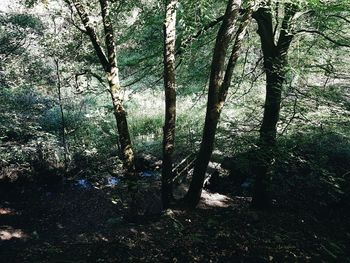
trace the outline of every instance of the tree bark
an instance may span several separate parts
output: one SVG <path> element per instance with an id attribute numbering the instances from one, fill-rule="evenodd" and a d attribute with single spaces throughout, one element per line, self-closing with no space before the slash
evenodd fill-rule
<path id="1" fill-rule="evenodd" d="M 276 45 L 273 29 L 272 14 L 271 8 L 259 8 L 253 15 L 258 25 L 258 33 L 260 37 L 262 50 L 264 57 L 264 67 L 266 78 L 266 94 L 263 119 L 260 129 L 260 149 L 257 157 L 258 167 L 254 188 L 252 206 L 259 209 L 265 209 L 271 207 L 272 201 L 269 189 L 271 177 L 270 175 L 275 157 L 275 150 L 277 131 L 277 124 L 280 116 L 281 98 L 283 86 L 286 78 L 287 55 L 289 48 L 294 36 L 290 31 L 291 23 L 296 10 L 294 4 L 285 4 L 285 14 L 283 20 L 279 38 Z"/>
<path id="2" fill-rule="evenodd" d="M 119 77 L 115 47 L 113 28 L 109 15 L 109 4 L 107 0 L 100 0 L 101 12 L 103 22 L 105 37 L 105 43 L 107 50 L 107 57 L 96 33 L 95 28 L 92 27 L 88 16 L 83 6 L 79 0 L 72 0 L 72 1 L 85 28 L 86 32 L 90 39 L 96 53 L 104 70 L 107 74 L 107 78 L 109 86 L 109 91 L 111 95 L 115 118 L 116 118 L 118 133 L 123 164 L 125 169 L 132 175 L 134 171 L 134 154 L 127 122 L 126 112 L 123 106 L 123 102 Z"/>
<path id="3" fill-rule="evenodd" d="M 163 129 L 163 156 L 162 179 L 162 197 L 163 207 L 167 208 L 172 198 L 172 177 L 173 179 L 172 168 L 173 164 L 172 157 L 174 149 L 175 137 L 176 107 L 175 58 L 176 23 L 176 18 L 177 0 L 167 0 L 164 28 L 164 78 L 165 100 L 165 121 Z"/>
<path id="4" fill-rule="evenodd" d="M 126 112 L 123 106 L 123 102 L 119 77 L 119 70 L 117 66 L 117 63 L 115 47 L 114 34 L 111 20 L 110 19 L 110 13 L 109 4 L 107 0 L 100 0 L 101 11 L 105 34 L 105 41 L 107 49 L 108 59 L 108 64 L 107 73 L 108 83 L 110 88 L 110 92 L 113 104 L 114 112 L 117 124 L 118 131 L 122 157 L 124 164 L 125 169 L 129 172 L 133 172 L 135 167 L 134 166 L 134 155 L 129 131 L 126 116 Z"/>
<path id="5" fill-rule="evenodd" d="M 86 33 L 89 37 L 102 66 L 107 73 L 108 67 L 108 61 L 95 30 L 91 25 L 91 23 L 88 15 L 85 10 L 84 6 L 82 4 L 79 0 L 71 0 L 86 30 Z M 70 0 L 66 0 L 69 4 L 70 4 Z"/>
<path id="6" fill-rule="evenodd" d="M 62 87 L 60 72 L 59 65 L 59 60 L 57 59 L 54 60 L 56 67 L 57 85 L 58 99 L 61 117 L 61 129 L 62 145 L 64 149 L 64 169 L 67 170 L 68 166 L 68 148 L 66 140 L 66 134 L 65 129 L 66 129 L 64 112 L 62 100 L 62 91 L 61 93 Z"/>
<path id="7" fill-rule="evenodd" d="M 227 94 L 231 81 L 234 69 L 237 61 L 243 38 L 250 20 L 251 12 L 250 7 L 242 19 L 238 30 L 229 61 L 225 70 L 225 59 L 230 42 L 234 34 L 235 24 L 238 18 L 241 1 L 229 0 L 223 21 L 218 33 L 215 46 L 211 67 L 211 71 L 209 87 L 207 108 L 202 140 L 199 152 L 196 159 L 194 168 L 193 177 L 188 191 L 184 199 L 184 205 L 190 208 L 196 207 L 199 202 L 205 177 L 206 170 L 212 154 L 217 126 L 223 106 L 225 102 Z"/>

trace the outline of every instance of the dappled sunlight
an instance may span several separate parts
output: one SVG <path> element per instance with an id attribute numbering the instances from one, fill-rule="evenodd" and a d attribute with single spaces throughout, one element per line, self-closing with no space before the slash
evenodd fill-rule
<path id="1" fill-rule="evenodd" d="M 234 262 L 350 262 L 350 138 L 349 127 L 350 105 L 350 0 L 327 1 L 303 0 L 245 1 L 241 0 L 203 1 L 158 0 L 96 1 L 0 0 L 0 262 Z"/>
<path id="2" fill-rule="evenodd" d="M 4 208 L 0 207 L 0 216 L 3 215 L 14 215 L 15 213 L 15 211 L 9 208 Z"/>
<path id="3" fill-rule="evenodd" d="M 233 204 L 233 200 L 229 197 L 228 196 L 217 193 L 212 193 L 208 192 L 205 190 L 203 190 L 201 197 L 201 202 L 200 200 L 199 206 L 200 208 L 215 207 L 228 207 Z"/>
<path id="4" fill-rule="evenodd" d="M 21 229 L 15 229 L 9 226 L 4 227 L 0 228 L 0 240 L 4 241 L 6 240 L 17 239 L 21 239 L 26 240 L 28 237 L 28 235 L 24 233 Z"/>

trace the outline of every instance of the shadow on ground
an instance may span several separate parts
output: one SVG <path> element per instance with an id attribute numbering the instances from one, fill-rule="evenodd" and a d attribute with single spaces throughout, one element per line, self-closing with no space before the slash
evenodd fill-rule
<path id="1" fill-rule="evenodd" d="M 83 188 L 71 185 L 56 193 L 41 190 L 31 191 L 18 191 L 9 195 L 2 195 L 0 206 L 0 253 L 2 262 L 349 262 L 350 231 L 347 218 L 333 214 L 317 216 L 308 211 L 298 211 L 276 207 L 274 211 L 266 212 L 251 211 L 249 207 L 250 197 L 226 196 L 215 193 L 205 192 L 200 206 L 197 210 L 190 212 L 175 210 L 167 210 L 157 218 L 152 218 L 140 224 L 133 224 L 123 221 L 123 215 L 125 208 L 123 198 L 119 191 L 111 187 Z"/>

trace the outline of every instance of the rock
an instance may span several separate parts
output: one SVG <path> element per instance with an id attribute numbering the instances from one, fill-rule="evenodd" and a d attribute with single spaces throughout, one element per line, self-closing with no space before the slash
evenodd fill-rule
<path id="1" fill-rule="evenodd" d="M 147 170 L 158 170 L 161 168 L 162 162 L 161 160 L 160 160 L 156 157 L 149 154 L 141 154 L 135 158 L 135 167 L 137 171 L 141 172 Z"/>
<path id="2" fill-rule="evenodd" d="M 220 164 L 220 163 L 213 162 L 209 162 L 207 169 L 207 171 L 209 174 L 213 174 L 213 173 L 218 171 L 219 170 L 221 165 Z"/>

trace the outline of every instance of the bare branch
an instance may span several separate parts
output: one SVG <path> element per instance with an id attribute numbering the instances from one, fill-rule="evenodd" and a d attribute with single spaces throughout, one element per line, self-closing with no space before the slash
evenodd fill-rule
<path id="1" fill-rule="evenodd" d="M 327 40 L 338 46 L 350 48 L 350 44 L 344 43 L 342 43 L 338 41 L 333 39 L 322 32 L 317 30 L 309 30 L 304 29 L 296 31 L 296 34 L 301 33 L 305 33 L 316 34 L 321 36 Z"/>
<path id="2" fill-rule="evenodd" d="M 328 17 L 335 17 L 343 20 L 347 22 L 348 23 L 350 23 L 350 19 L 347 18 L 340 15 L 331 15 Z"/>
<path id="3" fill-rule="evenodd" d="M 105 71 L 108 71 L 109 66 L 108 61 L 108 59 L 105 54 L 103 50 L 95 30 L 91 25 L 89 17 L 85 10 L 84 6 L 82 5 L 80 1 L 76 0 L 72 1 L 80 17 L 88 35 L 89 35 L 91 41 L 98 57 Z M 70 1 L 67 2 L 70 3 Z"/>
<path id="4" fill-rule="evenodd" d="M 219 23 L 223 21 L 224 16 L 223 16 L 218 17 L 218 18 L 206 25 L 202 28 L 198 30 L 198 32 L 192 35 L 183 42 L 181 44 L 176 53 L 176 55 L 180 55 L 187 46 L 190 45 L 193 40 L 196 39 L 208 30 L 212 28 L 218 24 Z"/>

